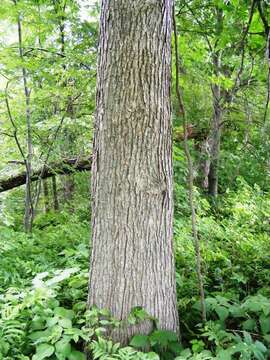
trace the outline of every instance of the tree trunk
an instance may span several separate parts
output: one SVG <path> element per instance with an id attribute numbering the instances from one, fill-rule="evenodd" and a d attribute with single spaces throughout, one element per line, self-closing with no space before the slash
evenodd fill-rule
<path id="1" fill-rule="evenodd" d="M 61 45 L 60 52 L 63 55 L 65 55 L 66 41 L 66 13 L 65 15 L 67 2 L 62 2 L 58 0 L 54 0 L 54 10 L 58 17 L 59 26 L 60 44 Z M 67 203 L 71 212 L 75 211 L 74 210 L 71 205 L 73 197 L 75 185 L 74 177 L 72 174 L 63 177 L 62 179 L 64 199 L 65 203 Z M 63 154 L 65 157 L 69 156 L 71 150 L 73 150 L 75 140 L 73 135 L 70 129 L 66 128 L 64 131 Z M 68 115 L 74 120 L 74 111 L 73 106 L 71 101 L 67 108 Z M 65 80 L 63 84 L 63 88 L 67 86 L 67 81 Z M 63 70 L 66 70 L 66 66 L 67 65 L 63 64 Z"/>
<path id="2" fill-rule="evenodd" d="M 208 193 L 215 198 L 218 194 L 218 172 L 219 168 L 220 148 L 221 132 L 222 110 L 220 104 L 221 99 L 220 92 L 220 86 L 215 84 L 212 86 L 213 96 L 213 112 L 212 125 L 210 137 L 210 163 L 208 177 Z"/>
<path id="3" fill-rule="evenodd" d="M 170 94 L 172 0 L 132 0 L 110 1 L 102 0 L 100 42 L 97 87 L 97 108 L 95 124 L 94 150 L 92 172 L 92 247 L 88 305 L 109 309 L 114 317 L 125 320 L 133 307 L 143 307 L 146 311 L 159 320 L 159 328 L 178 331 L 174 259 L 172 241 L 172 225 L 173 211 L 172 200 L 171 117 Z M 125 344 L 134 333 L 150 333 L 153 325 L 146 321 L 140 324 L 123 328 L 112 333 L 113 339 Z"/>
<path id="4" fill-rule="evenodd" d="M 43 179 L 42 182 L 43 187 L 44 203 L 44 212 L 47 213 L 48 213 L 50 209 L 49 202 L 49 191 L 48 184 L 46 179 Z"/>
<path id="5" fill-rule="evenodd" d="M 201 175 L 200 180 L 200 184 L 199 184 L 203 190 L 207 192 L 208 190 L 209 181 L 208 176 L 209 174 L 211 161 L 210 160 L 210 136 L 208 136 L 200 145 L 199 151 L 200 155 L 199 162 L 199 168 Z"/>
<path id="6" fill-rule="evenodd" d="M 212 86 L 213 104 L 213 114 L 211 127 L 210 140 L 210 162 L 208 178 L 208 192 L 211 197 L 216 198 L 218 194 L 218 178 L 219 164 L 220 152 L 221 130 L 221 124 L 223 112 L 221 101 L 222 101 L 221 86 L 215 82 Z M 219 77 L 221 73 L 221 69 L 222 51 L 216 49 L 212 55 L 213 67 L 216 78 L 220 78 Z M 219 36 L 221 35 L 223 26 L 223 11 L 220 7 L 216 7 L 216 31 Z"/>
<path id="7" fill-rule="evenodd" d="M 59 210 L 59 204 L 57 190 L 56 176 L 54 175 L 52 178 L 52 186 L 53 202 L 54 210 L 57 211 Z"/>
<path id="8" fill-rule="evenodd" d="M 72 201 L 74 193 L 75 185 L 74 176 L 72 173 L 69 175 L 64 176 L 60 179 L 62 180 L 63 188 L 64 202 L 67 203 L 70 210 L 73 211 L 72 205 Z M 71 150 L 73 150 L 74 144 L 74 138 L 71 133 L 69 129 L 65 129 L 64 131 L 64 135 L 63 148 L 62 152 L 65 157 L 68 157 Z"/>

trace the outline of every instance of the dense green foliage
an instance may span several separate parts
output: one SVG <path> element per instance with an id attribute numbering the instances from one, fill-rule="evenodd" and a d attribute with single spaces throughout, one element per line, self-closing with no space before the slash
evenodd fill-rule
<path id="1" fill-rule="evenodd" d="M 182 145 L 183 129 L 176 96 L 173 92 L 174 120 L 174 177 L 175 201 L 174 238 L 178 303 L 181 329 L 181 341 L 172 333 L 156 329 L 149 336 L 137 335 L 131 341 L 130 346 L 124 348 L 103 337 L 105 329 L 126 325 L 112 318 L 105 309 L 86 309 L 89 260 L 90 216 L 89 173 L 82 173 L 56 177 L 59 210 L 53 208 L 54 198 L 52 185 L 48 182 L 49 192 L 40 194 L 39 181 L 33 187 L 33 201 L 37 200 L 32 236 L 23 232 L 24 187 L 0 194 L 0 359 L 12 360 L 43 359 L 78 360 L 85 359 L 85 347 L 91 351 L 94 359 L 151 360 L 270 359 L 270 192 L 269 169 L 269 122 L 267 97 L 269 88 L 268 67 L 265 57 L 267 47 L 265 22 L 269 16 L 267 1 L 258 1 L 251 18 L 252 1 L 193 0 L 176 3 L 176 15 L 181 57 L 181 85 L 188 120 L 197 135 L 189 143 L 194 163 L 196 209 L 206 297 L 207 320 L 204 324 L 201 319 L 196 264 L 187 187 L 187 167 Z M 16 138 L 27 156 L 25 101 L 21 71 L 25 67 L 31 95 L 30 107 L 33 142 L 32 164 L 34 168 L 65 157 L 79 158 L 90 155 L 95 91 L 97 39 L 97 7 L 90 3 L 90 9 L 82 11 L 83 2 L 72 0 L 2 0 L 0 6 L 0 30 L 4 35 L 0 45 L 0 109 L 1 113 L 0 146 L 0 179 L 21 171 L 25 167 L 17 162 L 23 160 L 16 143 Z M 218 86 L 223 111 L 219 173 L 218 197 L 213 199 L 202 185 L 202 163 L 208 156 L 202 147 L 211 130 L 211 120 L 213 116 L 213 86 Z M 18 53 L 17 24 L 19 14 L 22 18 L 23 44 L 23 60 Z M 142 309 L 134 309 L 127 321 L 131 324 L 149 317 Z M 216 69 L 213 57 L 220 56 L 220 66 Z M 66 193 L 67 184 L 71 181 L 70 192 Z M 250 19 L 249 29 L 245 34 Z"/>
<path id="2" fill-rule="evenodd" d="M 251 187 L 239 177 L 235 191 L 228 191 L 221 201 L 219 208 L 212 210 L 208 201 L 197 193 L 198 199 L 199 230 L 202 241 L 207 309 L 207 324 L 201 324 L 198 302 L 197 280 L 195 269 L 195 258 L 190 229 L 190 221 L 185 187 L 176 186 L 175 243 L 178 300 L 182 334 L 182 347 L 178 346 L 177 338 L 171 333 L 154 333 L 149 337 L 135 337 L 130 344 L 141 350 L 151 347 L 154 352 L 159 353 L 162 359 L 174 358 L 181 353 L 179 359 L 230 359 L 230 354 L 241 355 L 243 359 L 267 359 L 266 351 L 270 346 L 270 287 L 269 258 L 270 248 L 269 235 L 270 227 L 269 223 L 270 199 L 258 186 Z M 89 215 L 87 211 L 78 215 L 62 211 L 57 214 L 51 213 L 37 217 L 32 238 L 17 229 L 9 226 L 1 226 L 0 271 L 1 287 L 0 307 L 1 349 L 3 359 L 27 359 L 35 354 L 34 359 L 43 359 L 41 352 L 62 358 L 75 359 L 83 358 L 82 353 L 74 353 L 83 351 L 83 340 L 93 339 L 91 346 L 97 359 L 156 359 L 153 354 L 143 357 L 130 348 L 120 350 L 119 346 L 114 346 L 102 339 L 103 326 L 111 322 L 113 326 L 119 326 L 118 322 L 110 318 L 107 313 L 86 310 L 88 266 Z M 139 319 L 146 317 L 143 312 L 139 313 Z M 136 321 L 136 314 L 128 320 Z"/>

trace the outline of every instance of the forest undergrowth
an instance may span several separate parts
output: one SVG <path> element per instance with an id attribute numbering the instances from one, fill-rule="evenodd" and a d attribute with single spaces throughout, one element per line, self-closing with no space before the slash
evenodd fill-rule
<path id="1" fill-rule="evenodd" d="M 194 249 L 191 234 L 190 212 L 185 187 L 175 184 L 174 243 L 175 247 L 177 292 L 181 331 L 181 343 L 174 333 L 155 329 L 150 336 L 138 335 L 131 340 L 130 346 L 123 348 L 103 338 L 104 326 L 118 327 L 124 325 L 111 317 L 105 309 L 86 309 L 89 251 L 89 213 L 86 201 L 80 208 L 74 203 L 72 214 L 68 209 L 55 213 L 39 214 L 31 237 L 25 234 L 16 223 L 15 211 L 6 213 L 7 224 L 1 223 L 0 264 L 0 359 L 59 359 L 78 360 L 85 359 L 84 350 L 87 342 L 94 359 L 221 359 L 267 359 L 270 355 L 270 263 L 269 259 L 270 249 L 269 235 L 270 229 L 270 195 L 264 192 L 257 186 L 252 187 L 239 177 L 236 189 L 221 195 L 217 204 L 211 204 L 208 198 L 197 192 L 196 197 L 199 233 L 202 252 L 204 281 L 206 297 L 207 319 L 206 323 L 201 322 Z M 142 321 L 148 316 L 143 309 L 135 308 L 127 320 L 130 324 Z"/>

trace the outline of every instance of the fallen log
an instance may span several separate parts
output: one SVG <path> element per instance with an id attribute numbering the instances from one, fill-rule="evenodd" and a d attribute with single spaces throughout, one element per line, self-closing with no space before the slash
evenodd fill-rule
<path id="1" fill-rule="evenodd" d="M 91 171 L 91 157 L 87 158 L 79 159 L 78 158 L 68 159 L 64 159 L 60 162 L 50 164 L 39 168 L 33 171 L 31 179 L 33 182 L 39 180 L 39 178 L 45 179 L 51 177 L 55 175 L 64 175 L 79 171 Z M 22 170 L 22 172 L 2 178 L 0 177 L 0 193 L 20 186 L 25 184 L 26 180 L 26 172 Z M 205 131 L 199 131 L 192 124 L 188 124 L 187 129 L 188 139 L 192 139 L 196 141 L 200 141 L 206 137 Z M 180 127 L 174 131 L 174 140 L 177 142 L 182 142 L 184 138 L 183 129 Z M 8 163 L 22 165 L 23 161 L 13 160 Z"/>
<path id="2" fill-rule="evenodd" d="M 65 175 L 70 174 L 74 172 L 89 171 L 91 170 L 91 157 L 87 158 L 81 159 L 74 158 L 76 159 L 63 159 L 61 162 L 53 163 L 43 166 L 33 171 L 33 173 L 31 177 L 31 181 L 36 181 L 40 179 L 45 179 L 53 176 L 57 174 L 61 175 Z M 5 178 L 0 178 L 0 193 L 20 186 L 26 184 L 26 172 L 22 170 L 22 172 L 15 174 Z"/>

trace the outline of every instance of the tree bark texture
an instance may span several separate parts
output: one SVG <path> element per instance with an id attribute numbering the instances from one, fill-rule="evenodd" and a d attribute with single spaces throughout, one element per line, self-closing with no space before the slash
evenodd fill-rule
<path id="1" fill-rule="evenodd" d="M 159 320 L 159 328 L 178 331 L 178 317 L 176 303 L 175 272 L 172 239 L 172 225 L 173 211 L 172 200 L 171 117 L 170 94 L 172 0 L 102 0 L 97 88 L 97 109 L 95 123 L 94 149 L 92 169 L 92 247 L 88 305 L 109 309 L 114 317 L 122 320 L 126 319 L 132 308 L 140 306 Z M 145 321 L 139 325 L 125 328 L 113 333 L 113 339 L 125 344 L 134 333 L 149 333 L 153 325 Z"/>

